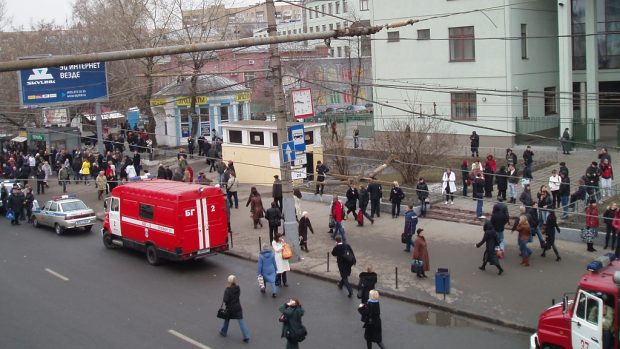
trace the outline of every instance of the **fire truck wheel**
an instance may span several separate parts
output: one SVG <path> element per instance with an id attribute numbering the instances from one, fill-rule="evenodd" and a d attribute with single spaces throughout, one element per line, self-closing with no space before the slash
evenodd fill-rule
<path id="1" fill-rule="evenodd" d="M 64 228 L 58 224 L 55 224 L 54 229 L 56 234 L 58 235 L 62 235 L 64 232 Z"/>
<path id="2" fill-rule="evenodd" d="M 113 249 L 115 246 L 112 241 L 112 238 L 110 234 L 104 233 L 103 236 L 103 243 L 105 247 L 109 249 Z"/>
<path id="3" fill-rule="evenodd" d="M 157 250 L 155 246 L 153 245 L 148 245 L 146 250 L 146 254 L 147 260 L 149 264 L 154 266 L 159 265 L 160 261 L 160 259 L 157 254 Z"/>
<path id="4" fill-rule="evenodd" d="M 87 233 L 91 231 L 92 227 L 92 225 L 87 225 L 89 226 L 84 226 L 83 228 L 86 233 L 87 231 Z"/>

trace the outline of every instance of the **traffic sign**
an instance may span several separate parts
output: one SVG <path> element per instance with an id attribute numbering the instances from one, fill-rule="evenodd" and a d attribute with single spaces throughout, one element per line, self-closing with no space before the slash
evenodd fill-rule
<path id="1" fill-rule="evenodd" d="M 295 150 L 299 153 L 300 152 L 305 152 L 306 148 L 304 130 L 304 124 L 297 124 L 288 127 L 288 140 L 294 142 L 295 146 Z"/>
<path id="2" fill-rule="evenodd" d="M 294 156 L 296 157 L 293 163 L 293 166 L 300 166 L 307 165 L 307 157 L 305 152 L 303 153 L 299 153 L 299 152 Z"/>
<path id="3" fill-rule="evenodd" d="M 306 179 L 307 177 L 306 169 L 303 167 L 300 167 L 296 168 L 292 168 L 291 171 L 291 179 L 295 180 L 300 179 Z"/>
<path id="4" fill-rule="evenodd" d="M 282 155 L 283 162 L 286 163 L 295 161 L 296 157 L 295 148 L 293 141 L 289 142 L 282 143 L 281 147 Z"/>

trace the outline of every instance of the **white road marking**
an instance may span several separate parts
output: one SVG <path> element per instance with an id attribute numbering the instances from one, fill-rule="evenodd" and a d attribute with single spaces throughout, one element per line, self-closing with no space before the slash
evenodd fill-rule
<path id="1" fill-rule="evenodd" d="M 172 329 L 169 329 L 168 332 L 169 333 L 174 336 L 201 349 L 212 349 L 212 348 L 197 341 L 178 332 Z"/>
<path id="2" fill-rule="evenodd" d="M 48 268 L 45 268 L 45 271 L 49 273 L 54 276 L 55 276 L 64 281 L 69 281 L 69 278 L 66 277 Z"/>

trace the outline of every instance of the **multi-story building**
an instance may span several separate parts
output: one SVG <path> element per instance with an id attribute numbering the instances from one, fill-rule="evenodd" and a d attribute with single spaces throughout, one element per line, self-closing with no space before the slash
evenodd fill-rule
<path id="1" fill-rule="evenodd" d="M 411 26 L 392 29 L 376 34 L 372 43 L 374 98 L 383 105 L 375 104 L 375 128 L 385 130 L 385 120 L 411 117 L 411 111 L 445 119 L 450 129 L 464 139 L 474 130 L 485 137 L 486 146 L 515 142 L 515 135 L 541 134 L 557 139 L 566 127 L 579 140 L 595 141 L 615 134 L 615 124 L 619 120 L 616 98 L 620 85 L 620 36 L 616 31 L 620 17 L 620 0 L 571 0 L 538 1 L 502 0 L 447 1 L 394 0 L 386 7 L 384 1 L 370 0 L 371 24 L 378 25 L 412 18 L 423 20 Z M 613 128 L 604 127 L 613 122 Z"/>
<path id="2" fill-rule="evenodd" d="M 227 31 L 235 35 L 231 36 L 240 38 L 247 37 L 251 37 L 255 29 L 265 27 L 267 23 L 266 5 L 262 3 L 257 5 L 237 7 L 226 7 L 223 5 L 215 5 L 200 9 L 186 10 L 182 11 L 182 21 L 185 26 L 197 26 L 203 23 L 207 25 L 212 25 L 211 22 L 215 20 L 221 22 L 220 27 L 226 27 Z M 291 5 L 276 5 L 276 18 L 279 23 L 286 23 L 290 21 L 300 21 L 302 17 L 302 11 L 300 7 Z"/>
<path id="3" fill-rule="evenodd" d="M 313 0 L 302 3 L 303 9 L 300 20 L 291 21 L 278 24 L 278 31 L 279 35 L 286 35 L 322 32 L 345 28 L 354 25 L 369 25 L 370 13 L 369 0 Z M 361 38 L 344 38 L 331 40 L 329 47 L 329 56 L 336 58 L 370 56 L 370 37 L 366 36 Z M 254 37 L 267 37 L 268 35 L 266 27 L 254 31 Z M 325 45 L 325 42 L 321 40 L 314 40 L 304 43 L 309 46 Z"/>

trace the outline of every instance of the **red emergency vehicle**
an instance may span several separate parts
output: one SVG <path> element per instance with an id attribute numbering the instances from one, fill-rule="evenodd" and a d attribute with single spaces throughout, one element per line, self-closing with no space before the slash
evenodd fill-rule
<path id="1" fill-rule="evenodd" d="M 115 187 L 105 204 L 106 210 L 102 232 L 103 242 L 106 248 L 121 246 L 146 252 L 147 261 L 153 265 L 158 265 L 161 259 L 176 260 L 187 260 L 199 258 L 229 249 L 227 207 L 222 191 L 218 188 L 167 180 L 142 180 Z"/>
<path id="2" fill-rule="evenodd" d="M 565 294 L 561 303 L 555 304 L 540 315 L 536 334 L 531 335 L 530 344 L 531 349 L 545 348 L 550 349 L 568 348 L 577 349 L 605 349 L 612 348 L 619 349 L 618 338 L 618 316 L 620 312 L 618 300 L 620 284 L 620 260 L 617 260 L 612 253 L 598 258 L 588 265 L 588 272 L 581 277 L 576 294 Z"/>

